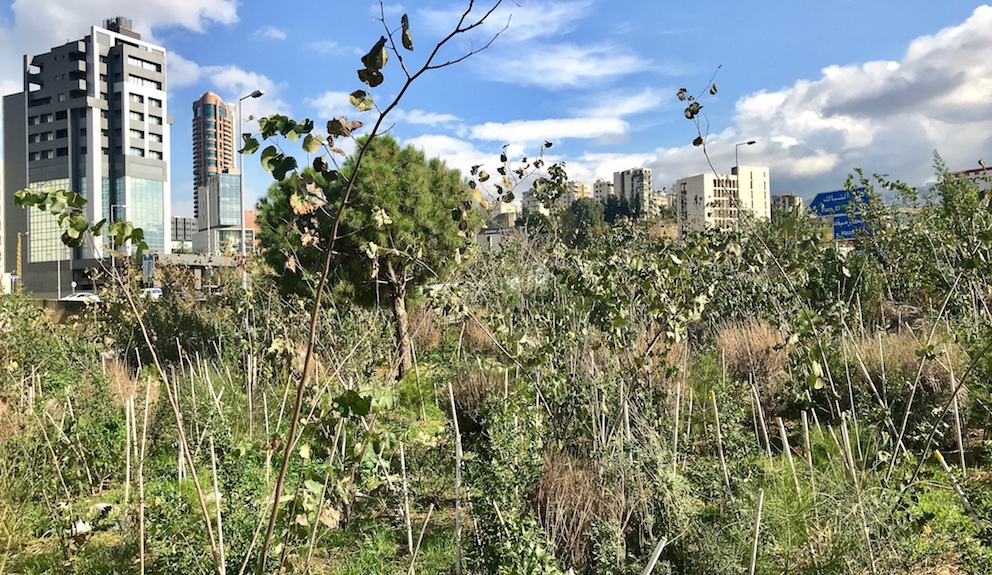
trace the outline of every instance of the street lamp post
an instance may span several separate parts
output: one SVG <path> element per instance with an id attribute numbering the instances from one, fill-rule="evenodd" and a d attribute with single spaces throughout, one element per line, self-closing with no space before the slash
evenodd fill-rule
<path id="1" fill-rule="evenodd" d="M 242 265 L 246 265 L 246 256 L 247 252 L 246 247 L 245 212 L 245 189 L 244 154 L 239 152 L 240 167 L 239 165 L 240 177 L 240 224 Z M 251 93 L 240 98 L 238 102 L 238 127 L 239 139 L 243 138 L 242 117 L 242 103 L 245 99 L 252 98 L 258 98 L 265 94 L 263 91 L 257 89 Z M 243 287 L 247 289 L 247 268 L 245 267 L 243 274 Z"/>
<path id="2" fill-rule="evenodd" d="M 739 147 L 745 145 L 752 145 L 757 142 L 754 140 L 750 140 L 746 142 L 737 143 L 735 146 L 735 172 L 737 172 L 739 167 Z"/>

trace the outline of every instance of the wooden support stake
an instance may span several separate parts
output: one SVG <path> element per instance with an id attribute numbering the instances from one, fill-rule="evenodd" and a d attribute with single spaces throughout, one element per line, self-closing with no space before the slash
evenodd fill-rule
<path id="1" fill-rule="evenodd" d="M 713 406 L 714 412 L 718 451 L 726 487 L 730 489 L 729 473 L 728 472 L 722 442 L 722 434 L 720 425 L 718 408 L 714 392 L 711 389 L 710 393 L 711 401 Z"/>

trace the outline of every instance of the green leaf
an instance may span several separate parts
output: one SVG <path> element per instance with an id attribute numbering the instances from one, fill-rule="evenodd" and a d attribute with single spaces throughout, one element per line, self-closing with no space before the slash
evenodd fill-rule
<path id="1" fill-rule="evenodd" d="M 404 13 L 401 18 L 402 32 L 402 43 L 405 49 L 412 51 L 414 50 L 411 31 L 410 31 L 408 15 Z"/>
<path id="2" fill-rule="evenodd" d="M 350 103 L 360 111 L 364 112 L 370 110 L 374 104 L 372 99 L 364 90 L 356 90 L 350 94 Z"/>
<path id="3" fill-rule="evenodd" d="M 250 134 L 246 133 L 242 135 L 244 143 L 243 147 L 240 151 L 240 153 L 247 154 L 253 154 L 260 146 L 259 141 Z"/>
<path id="4" fill-rule="evenodd" d="M 304 139 L 302 146 L 303 150 L 310 154 L 318 152 L 321 149 L 322 141 L 321 137 L 319 135 L 307 134 Z"/>
<path id="5" fill-rule="evenodd" d="M 297 168 L 298 166 L 296 159 L 291 156 L 284 156 L 274 165 L 272 171 L 274 179 L 280 181 L 285 179 L 287 173 Z"/>
<path id="6" fill-rule="evenodd" d="M 358 74 L 359 80 L 373 88 L 379 86 L 384 80 L 384 76 L 379 70 L 359 69 Z"/>
<path id="7" fill-rule="evenodd" d="M 388 60 L 388 53 L 385 48 L 386 40 L 386 36 L 381 36 L 371 50 L 361 59 L 367 70 L 381 70 L 385 65 Z"/>
<path id="8" fill-rule="evenodd" d="M 369 414 L 371 407 L 371 398 L 362 396 L 356 390 L 348 390 L 333 400 L 335 408 L 343 417 L 363 417 Z"/>

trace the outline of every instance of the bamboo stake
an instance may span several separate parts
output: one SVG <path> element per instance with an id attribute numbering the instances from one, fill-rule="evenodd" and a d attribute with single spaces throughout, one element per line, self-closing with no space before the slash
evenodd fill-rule
<path id="1" fill-rule="evenodd" d="M 402 485 L 404 501 L 404 516 L 406 527 L 408 548 L 412 555 L 413 547 L 413 540 L 409 499 L 407 478 L 405 462 L 405 453 L 403 443 L 401 440 L 399 444 L 402 479 Z"/>
<path id="2" fill-rule="evenodd" d="M 713 406 L 716 430 L 718 451 L 724 478 L 726 487 L 730 489 L 729 473 L 728 472 L 722 444 L 722 434 L 720 425 L 718 408 L 714 392 L 711 389 L 710 393 L 711 401 Z"/>
<path id="3" fill-rule="evenodd" d="M 777 421 L 783 446 L 783 450 L 790 468 L 797 496 L 801 495 L 800 487 L 797 474 L 795 468 L 787 435 L 782 418 L 778 416 Z"/>
<path id="4" fill-rule="evenodd" d="M 662 552 L 669 542 L 667 537 L 663 536 L 656 545 L 647 565 L 641 575 L 651 575 Z"/>
<path id="5" fill-rule="evenodd" d="M 984 529 L 985 526 L 977 516 L 971 503 L 960 484 L 954 476 L 950 467 L 939 450 L 935 450 L 934 454 L 947 475 L 955 491 L 962 503 L 966 511 L 975 523 L 980 529 Z"/>
<path id="6" fill-rule="evenodd" d="M 214 497 L 215 501 L 218 539 L 218 543 L 220 562 L 219 566 L 221 575 L 226 575 L 226 566 L 222 525 L 221 504 L 221 494 L 219 490 L 218 483 L 215 452 L 212 434 L 209 439 L 213 477 Z"/>
<path id="7" fill-rule="evenodd" d="M 140 575 L 144 575 L 145 569 L 145 553 L 144 496 L 143 467 L 146 453 L 148 421 L 149 417 L 151 377 L 150 374 L 147 378 L 146 391 L 144 402 L 144 413 L 141 442 L 141 450 L 138 465 L 138 488 L 139 510 L 139 563 Z"/>
<path id="8" fill-rule="evenodd" d="M 411 556 L 411 562 L 408 571 L 408 575 L 415 575 L 414 564 L 426 530 L 430 518 L 435 505 L 431 502 L 428 512 L 426 516 L 415 547 Z"/>
<path id="9" fill-rule="evenodd" d="M 954 416 L 959 457 L 959 464 L 961 469 L 962 477 L 966 479 L 967 473 L 962 428 L 957 394 L 952 394 L 952 405 Z M 951 390 L 956 389 L 957 385 L 953 367 L 953 362 L 948 352 L 946 345 L 944 345 L 944 353 L 948 360 L 948 365 L 951 381 Z"/>
<path id="10" fill-rule="evenodd" d="M 769 436 L 761 403 L 757 388 L 751 379 L 751 387 L 755 400 L 758 413 L 758 417 L 760 422 L 762 435 L 764 440 L 766 453 L 770 460 L 772 459 L 772 455 Z"/>
<path id="11" fill-rule="evenodd" d="M 455 506 L 455 538 L 456 552 L 455 575 L 461 575 L 462 552 L 461 547 L 461 472 L 462 450 L 461 437 L 457 417 L 452 385 L 449 379 L 448 384 L 449 397 L 451 405 L 452 418 L 455 435 Z"/>
<path id="12" fill-rule="evenodd" d="M 678 463 L 678 458 L 679 430 L 681 423 L 680 415 L 681 395 L 681 382 L 676 383 L 676 396 L 674 410 L 674 421 L 673 444 L 672 450 L 673 456 L 673 473 L 677 471 Z"/>
<path id="13" fill-rule="evenodd" d="M 757 506 L 753 531 L 753 538 L 751 554 L 749 575 L 755 575 L 757 552 L 760 530 L 760 525 L 764 494 L 764 489 L 759 489 Z"/>
<path id="14" fill-rule="evenodd" d="M 810 436 L 807 411 L 804 409 L 801 413 L 801 418 L 803 430 L 804 444 L 805 452 L 807 463 L 811 470 L 813 469 L 813 462 L 812 458 Z"/>

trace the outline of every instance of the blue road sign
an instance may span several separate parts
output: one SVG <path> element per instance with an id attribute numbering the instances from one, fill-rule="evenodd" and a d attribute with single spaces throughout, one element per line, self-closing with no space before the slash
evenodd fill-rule
<path id="1" fill-rule="evenodd" d="M 864 229 L 864 221 L 861 214 L 862 207 L 868 203 L 868 198 L 864 194 L 864 188 L 857 188 L 850 190 L 842 190 L 822 193 L 817 195 L 810 204 L 810 210 L 823 220 L 829 220 L 833 228 L 833 236 L 835 240 L 845 240 L 854 239 L 856 231 Z"/>

